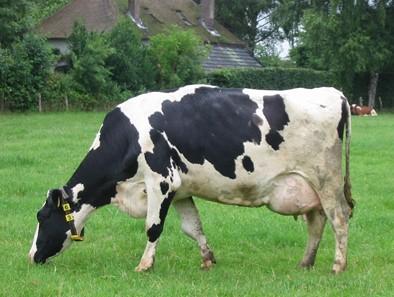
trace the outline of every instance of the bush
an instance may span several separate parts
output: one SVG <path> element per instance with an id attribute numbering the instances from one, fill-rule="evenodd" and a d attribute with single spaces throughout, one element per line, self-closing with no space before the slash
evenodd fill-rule
<path id="1" fill-rule="evenodd" d="M 4 99 L 5 103 L 9 109 L 17 111 L 23 111 L 37 107 L 37 96 L 46 86 L 50 72 L 53 57 L 50 49 L 45 40 L 39 36 L 30 34 L 25 36 L 21 41 L 15 43 L 8 49 L 0 49 L 0 90 Z"/>
<path id="2" fill-rule="evenodd" d="M 225 87 L 250 88 L 261 89 L 270 89 L 281 90 L 302 87 L 309 88 L 325 86 L 335 86 L 336 84 L 333 74 L 329 72 L 310 70 L 312 69 L 288 68 L 263 68 L 259 69 L 226 69 L 213 72 L 208 74 L 207 78 L 208 82 L 214 85 Z"/>
<path id="3" fill-rule="evenodd" d="M 158 68 L 158 72 L 156 80 L 159 87 L 162 88 L 171 88 L 196 82 L 203 77 L 202 61 L 207 54 L 207 50 L 202 41 L 192 30 L 183 30 L 175 26 L 172 26 L 164 33 L 153 36 L 150 41 L 150 55 Z"/>
<path id="4" fill-rule="evenodd" d="M 122 18 L 109 34 L 108 39 L 110 45 L 114 50 L 109 56 L 106 62 L 107 66 L 111 71 L 111 79 L 118 84 L 122 90 L 128 90 L 137 93 L 147 89 L 151 89 L 154 85 L 155 70 L 147 54 L 147 49 L 142 42 L 139 32 L 132 23 L 129 18 Z"/>

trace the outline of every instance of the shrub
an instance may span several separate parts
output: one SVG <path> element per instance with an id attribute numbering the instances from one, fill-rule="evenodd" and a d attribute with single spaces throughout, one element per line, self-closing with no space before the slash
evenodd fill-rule
<path id="1" fill-rule="evenodd" d="M 152 37 L 150 41 L 150 54 L 158 69 L 158 72 L 156 80 L 160 88 L 168 88 L 177 87 L 181 85 L 193 83 L 197 81 L 203 77 L 202 60 L 207 55 L 207 51 L 203 44 L 202 40 L 191 30 L 183 30 L 173 25 L 172 27 L 168 28 L 165 33 L 158 34 Z"/>
<path id="2" fill-rule="evenodd" d="M 154 85 L 155 70 L 147 54 L 147 49 L 142 42 L 139 32 L 129 18 L 122 18 L 109 34 L 108 39 L 110 45 L 114 50 L 109 56 L 106 63 L 108 68 L 112 71 L 111 79 L 118 84 L 123 90 L 129 90 L 135 93 L 152 88 Z"/>
<path id="3" fill-rule="evenodd" d="M 309 69 L 291 68 L 262 68 L 260 69 L 226 69 L 213 72 L 208 74 L 207 79 L 210 84 L 226 87 L 251 88 L 260 89 L 275 89 L 280 90 L 301 87 L 310 88 L 324 86 L 331 86 L 336 85 L 333 73 L 322 71 L 317 71 Z"/>
<path id="4" fill-rule="evenodd" d="M 46 85 L 50 73 L 52 60 L 53 56 L 49 47 L 43 38 L 31 34 L 25 36 L 20 42 L 16 42 L 8 49 L 0 49 L 0 89 L 4 97 L 4 100 L 9 109 L 20 111 L 31 109 L 36 106 L 37 98 L 37 94 L 41 92 Z"/>

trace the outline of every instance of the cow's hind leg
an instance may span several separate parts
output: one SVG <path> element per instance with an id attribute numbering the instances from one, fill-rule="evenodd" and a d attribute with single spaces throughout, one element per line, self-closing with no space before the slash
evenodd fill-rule
<path id="1" fill-rule="evenodd" d="M 304 268 L 311 268 L 314 264 L 316 255 L 322 235 L 326 221 L 326 216 L 322 210 L 315 209 L 306 214 L 306 219 L 308 231 L 308 241 L 303 259 L 299 265 Z"/>
<path id="2" fill-rule="evenodd" d="M 156 247 L 163 229 L 166 216 L 172 200 L 175 195 L 175 190 L 165 181 L 152 183 L 150 182 L 146 182 L 147 190 L 147 200 L 148 198 L 147 206 L 146 229 L 148 240 L 144 253 L 138 266 L 134 269 L 138 272 L 149 270 L 153 266 Z"/>
<path id="3" fill-rule="evenodd" d="M 334 232 L 335 238 L 335 258 L 333 268 L 333 272 L 337 274 L 345 270 L 347 263 L 347 254 L 348 232 L 348 225 L 349 221 L 350 209 L 346 201 L 342 188 L 338 188 L 337 191 L 325 194 L 325 199 L 322 199 L 322 205 L 328 220 L 332 226 Z"/>
<path id="4" fill-rule="evenodd" d="M 174 206 L 176 210 L 179 214 L 181 219 L 181 227 L 184 233 L 193 239 L 196 240 L 200 248 L 200 252 L 202 257 L 202 263 L 201 268 L 208 269 L 216 262 L 213 253 L 210 249 L 207 243 L 207 240 L 203 232 L 202 226 L 198 211 L 191 196 L 189 198 L 181 200 L 174 202 Z"/>

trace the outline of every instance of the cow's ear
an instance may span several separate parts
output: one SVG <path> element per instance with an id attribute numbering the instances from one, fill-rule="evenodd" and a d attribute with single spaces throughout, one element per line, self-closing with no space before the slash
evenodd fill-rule
<path id="1" fill-rule="evenodd" d="M 61 197 L 62 193 L 60 189 L 52 189 L 48 191 L 47 201 L 49 206 L 56 208 L 60 208 L 61 204 Z"/>

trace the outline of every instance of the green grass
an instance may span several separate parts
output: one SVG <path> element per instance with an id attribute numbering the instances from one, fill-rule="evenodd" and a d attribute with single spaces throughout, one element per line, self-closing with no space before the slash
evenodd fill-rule
<path id="1" fill-rule="evenodd" d="M 98 210 L 86 225 L 86 242 L 74 244 L 69 250 L 46 265 L 36 266 L 28 264 L 27 257 L 36 224 L 36 211 L 42 205 L 47 189 L 61 186 L 66 182 L 87 151 L 103 118 L 104 113 L 53 113 L 49 114 L 10 115 L 0 114 L 0 296 L 200 296 L 394 296 L 394 115 L 388 114 L 373 118 L 368 117 L 353 118 L 353 132 L 351 168 L 354 196 L 357 201 L 357 208 L 350 227 L 349 258 L 348 270 L 340 276 L 333 276 L 330 272 L 333 262 L 334 246 L 332 230 L 327 226 L 319 251 L 315 268 L 311 271 L 302 271 L 296 267 L 303 254 L 306 238 L 306 229 L 302 220 L 294 221 L 292 217 L 279 216 L 264 208 L 250 209 L 197 201 L 207 236 L 219 263 L 209 272 L 199 270 L 200 258 L 196 244 L 181 233 L 177 216 L 174 211 L 170 211 L 156 256 L 156 266 L 152 272 L 140 274 L 134 272 L 146 243 L 143 221 L 132 219 L 111 206 Z"/>

